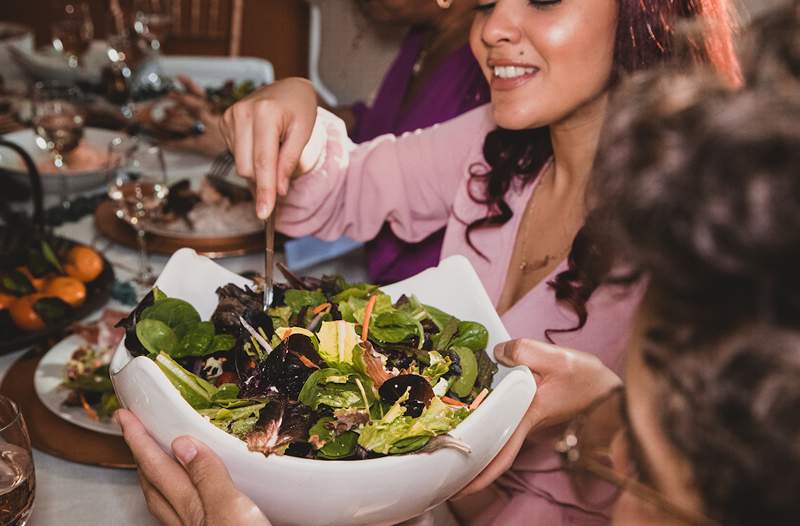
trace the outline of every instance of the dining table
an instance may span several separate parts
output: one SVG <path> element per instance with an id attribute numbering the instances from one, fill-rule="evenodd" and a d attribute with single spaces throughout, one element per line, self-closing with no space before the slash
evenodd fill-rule
<path id="1" fill-rule="evenodd" d="M 96 526 L 112 524 L 143 525 L 158 524 L 148 512 L 135 470 L 117 469 L 74 463 L 34 449 L 36 480 L 35 505 L 28 526 Z M 71 239 L 94 247 L 113 265 L 117 282 L 130 282 L 135 274 L 138 260 L 138 250 L 117 244 L 106 238 L 96 229 L 94 217 L 90 214 L 75 221 L 64 223 L 53 229 L 56 235 Z M 366 281 L 366 270 L 362 251 L 356 250 L 332 260 L 303 269 L 300 273 L 308 275 L 340 274 L 350 281 Z M 166 157 L 168 175 L 202 177 L 211 167 L 213 159 L 198 161 L 197 155 L 171 152 Z M 254 271 L 264 273 L 264 254 L 260 253 L 216 259 L 219 264 L 234 272 Z M 14 363 L 28 351 L 20 350 L 0 357 L 0 379 L 2 379 Z M 166 255 L 151 254 L 149 259 L 156 276 L 169 259 Z M 90 316 L 98 316 L 104 308 L 132 309 L 112 301 Z M 57 196 L 46 196 L 45 203 L 48 207 L 58 206 Z M 186 174 L 186 165 L 192 166 L 192 174 Z M 187 155 L 191 157 L 191 162 L 187 162 Z"/>

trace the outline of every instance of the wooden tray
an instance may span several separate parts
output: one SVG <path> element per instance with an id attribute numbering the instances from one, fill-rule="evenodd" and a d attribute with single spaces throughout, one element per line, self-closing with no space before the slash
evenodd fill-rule
<path id="1" fill-rule="evenodd" d="M 263 252 L 265 245 L 263 232 L 253 234 L 222 237 L 209 237 L 205 238 L 189 237 L 182 238 L 176 237 L 167 237 L 149 233 L 147 237 L 147 247 L 150 252 L 167 255 L 171 255 L 177 250 L 185 247 L 192 248 L 200 254 L 213 258 L 237 256 L 258 252 Z M 137 248 L 136 235 L 134 229 L 116 216 L 114 205 L 109 201 L 105 201 L 97 207 L 95 214 L 95 226 L 105 236 L 117 243 L 133 248 Z"/>
<path id="2" fill-rule="evenodd" d="M 33 382 L 34 373 L 41 358 L 37 353 L 29 352 L 12 365 L 0 386 L 0 393 L 15 401 L 19 406 L 25 419 L 33 447 L 48 454 L 73 462 L 112 468 L 135 469 L 135 464 L 130 451 L 122 438 L 95 432 L 76 426 L 60 418 L 48 410 L 39 400 L 35 392 Z"/>

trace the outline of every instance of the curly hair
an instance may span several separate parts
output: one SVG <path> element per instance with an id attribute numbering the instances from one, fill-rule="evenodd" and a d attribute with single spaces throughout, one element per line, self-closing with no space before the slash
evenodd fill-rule
<path id="1" fill-rule="evenodd" d="M 734 84 L 739 82 L 740 74 L 739 65 L 732 45 L 732 17 L 728 0 L 619 0 L 619 12 L 611 82 L 612 87 L 628 74 L 678 59 L 682 63 L 706 63 L 728 81 Z M 544 165 L 553 153 L 549 131 L 547 127 L 517 131 L 499 128 L 489 133 L 484 141 L 483 154 L 486 165 L 475 165 L 470 169 L 469 193 L 472 200 L 487 207 L 487 215 L 469 224 L 466 233 L 468 245 L 480 255 L 486 257 L 471 241 L 471 233 L 478 229 L 503 225 L 512 218 L 513 212 L 504 198 L 513 184 L 528 185 L 535 181 Z M 557 299 L 570 305 L 578 317 L 578 324 L 570 330 L 548 330 L 547 338 L 552 333 L 578 330 L 585 325 L 588 315 L 586 304 L 598 284 L 591 281 L 593 258 L 596 251 L 590 239 L 580 232 L 573 243 L 568 259 L 568 269 L 560 274 L 550 284 Z M 679 46 L 676 37 L 681 22 L 704 21 L 701 37 Z"/>
<path id="2" fill-rule="evenodd" d="M 793 524 L 800 509 L 795 490 L 800 484 L 800 332 L 800 152 L 800 83 L 764 83 L 734 93 L 716 81 L 679 74 L 645 75 L 629 82 L 612 104 L 617 106 L 604 130 L 589 193 L 594 207 L 585 227 L 604 255 L 614 254 L 615 268 L 626 267 L 628 279 L 647 278 L 648 286 L 642 306 L 648 322 L 642 350 L 645 363 L 664 382 L 660 421 L 672 445 L 690 462 L 694 483 L 709 516 L 727 525 Z"/>

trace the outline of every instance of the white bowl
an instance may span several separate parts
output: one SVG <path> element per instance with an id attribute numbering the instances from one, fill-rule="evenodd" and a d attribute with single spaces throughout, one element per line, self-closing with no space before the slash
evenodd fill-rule
<path id="1" fill-rule="evenodd" d="M 145 357 L 132 358 L 122 343 L 116 352 L 111 363 L 112 380 L 122 405 L 135 413 L 158 443 L 167 451 L 173 440 L 182 435 L 191 435 L 209 445 L 224 461 L 238 487 L 253 499 L 275 525 L 373 525 L 394 524 L 423 513 L 449 498 L 476 476 L 500 450 L 521 420 L 535 395 L 536 385 L 531 372 L 525 367 L 510 369 L 501 366 L 494 383 L 494 390 L 481 406 L 450 433 L 470 446 L 472 452 L 468 455 L 449 449 L 427 454 L 388 457 L 359 461 L 327 461 L 263 455 L 249 451 L 242 441 L 213 426 L 189 406 L 152 361 Z M 498 343 L 509 338 L 479 279 L 466 258 L 457 256 L 448 258 L 435 268 L 383 289 L 395 299 L 401 294 L 414 294 L 421 300 L 463 319 L 482 322 L 490 333 L 489 352 Z M 216 288 L 230 282 L 245 285 L 248 281 L 189 249 L 181 249 L 172 256 L 156 284 L 169 296 L 182 298 L 194 305 L 204 319 L 209 318 L 217 304 Z"/>

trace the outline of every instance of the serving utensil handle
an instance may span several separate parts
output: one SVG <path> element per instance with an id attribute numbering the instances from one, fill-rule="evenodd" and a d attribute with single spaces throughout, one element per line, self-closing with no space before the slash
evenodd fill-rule
<path id="1" fill-rule="evenodd" d="M 263 296 L 264 302 L 263 307 L 265 311 L 269 308 L 272 302 L 273 296 L 274 268 L 274 250 L 275 228 L 275 214 L 274 210 L 265 223 L 265 271 L 264 275 L 265 279 Z"/>

